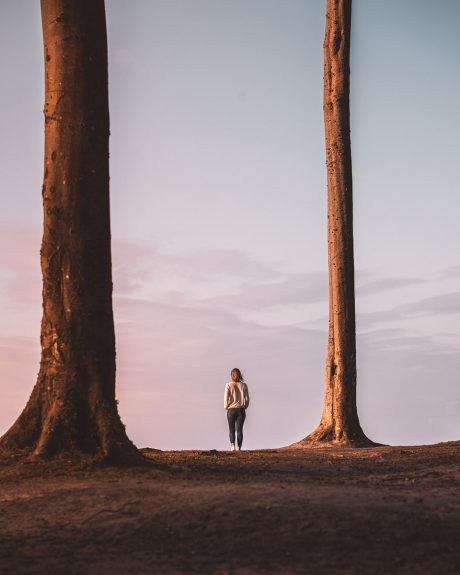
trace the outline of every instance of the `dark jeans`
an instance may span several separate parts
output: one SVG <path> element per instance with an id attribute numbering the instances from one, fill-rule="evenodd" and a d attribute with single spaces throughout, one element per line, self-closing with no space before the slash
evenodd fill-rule
<path id="1" fill-rule="evenodd" d="M 229 427 L 229 431 L 230 443 L 235 444 L 235 428 L 236 426 L 237 444 L 241 448 L 243 441 L 243 426 L 246 416 L 246 410 L 243 408 L 231 408 L 227 410 L 227 418 Z"/>

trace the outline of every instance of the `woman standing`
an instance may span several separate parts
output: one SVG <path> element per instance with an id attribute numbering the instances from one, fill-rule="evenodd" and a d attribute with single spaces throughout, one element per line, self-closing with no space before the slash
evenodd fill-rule
<path id="1" fill-rule="evenodd" d="M 227 411 L 227 417 L 229 428 L 229 434 L 231 447 L 231 451 L 235 451 L 235 429 L 236 427 L 237 446 L 237 450 L 240 451 L 243 443 L 243 426 L 246 416 L 246 409 L 249 405 L 249 396 L 248 387 L 243 377 L 241 372 L 238 368 L 234 368 L 231 372 L 231 381 L 225 385 L 224 403 L 224 407 Z"/>

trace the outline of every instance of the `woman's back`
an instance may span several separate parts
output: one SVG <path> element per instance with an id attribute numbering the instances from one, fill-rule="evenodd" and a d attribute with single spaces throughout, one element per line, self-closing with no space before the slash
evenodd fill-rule
<path id="1" fill-rule="evenodd" d="M 249 404 L 249 395 L 248 388 L 247 384 L 243 381 L 231 381 L 226 384 L 224 400 L 224 405 L 225 409 L 240 408 L 247 408 Z"/>

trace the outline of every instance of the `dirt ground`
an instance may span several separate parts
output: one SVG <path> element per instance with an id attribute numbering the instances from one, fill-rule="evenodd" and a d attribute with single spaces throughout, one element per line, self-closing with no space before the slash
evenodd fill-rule
<path id="1" fill-rule="evenodd" d="M 401 574 L 460 575 L 460 441 L 433 446 L 252 451 L 237 453 L 209 451 L 162 452 L 143 450 L 152 462 L 148 467 L 132 469 L 84 468 L 71 462 L 38 463 L 0 462 L 0 574 L 121 574 L 211 573 L 216 574 L 288 573 L 358 575 Z"/>

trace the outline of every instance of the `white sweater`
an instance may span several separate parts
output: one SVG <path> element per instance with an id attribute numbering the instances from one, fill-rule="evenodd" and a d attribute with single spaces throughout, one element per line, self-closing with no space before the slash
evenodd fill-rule
<path id="1" fill-rule="evenodd" d="M 245 382 L 235 382 L 231 381 L 225 385 L 224 402 L 224 409 L 237 408 L 247 408 L 249 405 L 249 396 L 248 387 Z"/>

